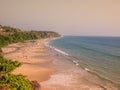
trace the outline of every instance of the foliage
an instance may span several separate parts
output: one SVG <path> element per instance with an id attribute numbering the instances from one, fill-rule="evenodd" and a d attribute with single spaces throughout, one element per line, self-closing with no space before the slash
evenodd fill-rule
<path id="1" fill-rule="evenodd" d="M 31 86 L 31 84 L 29 80 L 25 79 L 26 78 L 22 75 L 14 75 L 9 73 L 5 73 L 4 75 L 3 73 L 1 80 L 0 79 L 0 84 L 3 85 L 7 87 L 8 85 L 8 89 L 11 90 L 30 90 Z"/>
<path id="2" fill-rule="evenodd" d="M 21 32 L 21 30 L 19 29 L 8 26 L 2 26 L 4 32 L 14 33 L 17 32 Z"/>
<path id="3" fill-rule="evenodd" d="M 22 64 L 17 61 L 13 61 L 5 59 L 1 54 L 0 56 L 0 72 L 2 73 L 6 73 L 10 72 L 15 69 L 15 68 L 20 66 Z"/>
<path id="4" fill-rule="evenodd" d="M 0 35 L 0 47 L 2 47 L 8 45 L 8 41 L 6 39 L 8 38 L 6 36 Z"/>
<path id="5" fill-rule="evenodd" d="M 11 70 L 12 72 L 13 70 L 21 65 L 22 64 L 16 61 L 12 61 L 7 59 L 2 56 L 4 55 L 0 55 L 0 74 L 1 72 L 0 85 L 1 85 L 8 88 L 7 90 L 30 90 L 31 86 L 31 84 L 29 80 L 25 79 L 26 78 L 22 75 L 15 75 L 11 74 Z"/>
<path id="6" fill-rule="evenodd" d="M 1 54 L 0 57 L 0 87 L 4 87 L 4 90 L 6 90 L 7 87 L 7 90 L 30 90 L 31 86 L 31 82 L 29 80 L 25 79 L 26 78 L 22 75 L 15 75 L 11 74 L 12 71 L 21 65 L 22 64 L 16 61 L 14 61 L 4 58 Z M 57 37 L 61 36 L 58 33 L 49 31 L 22 31 L 19 29 L 7 26 L 4 26 L 0 25 L 0 51 L 1 49 L 1 48 L 7 45 L 12 43 L 23 42 L 26 40 L 32 40 L 42 38 Z"/>
<path id="7" fill-rule="evenodd" d="M 12 28 L 14 27 L 5 26 L 1 26 L 2 30 L 3 28 L 3 33 L 0 34 L 0 48 L 12 43 L 23 42 L 26 40 L 32 40 L 42 38 L 57 37 L 61 36 L 58 34 L 58 33 L 50 31 L 21 31 L 20 29 Z"/>

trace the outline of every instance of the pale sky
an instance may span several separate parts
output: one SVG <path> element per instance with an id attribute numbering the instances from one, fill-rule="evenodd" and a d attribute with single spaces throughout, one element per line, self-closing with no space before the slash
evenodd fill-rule
<path id="1" fill-rule="evenodd" d="M 66 35 L 83 35 L 88 36 L 86 35 L 92 36 L 90 35 L 97 36 L 120 36 L 120 0 L 0 0 L 0 24 L 5 25 L 7 25 L 26 30 L 50 30 L 55 31 L 61 34 Z"/>

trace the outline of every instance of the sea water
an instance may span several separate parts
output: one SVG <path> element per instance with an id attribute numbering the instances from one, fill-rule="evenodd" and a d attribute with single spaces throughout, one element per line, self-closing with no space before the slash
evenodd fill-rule
<path id="1" fill-rule="evenodd" d="M 99 37 L 81 36 L 64 36 L 64 37 L 56 39 L 53 40 L 49 42 L 50 47 L 52 48 L 58 52 L 71 58 L 72 61 L 73 59 L 73 63 L 74 63 L 78 66 L 80 66 L 85 69 L 85 70 L 90 71 L 101 77 L 111 81 L 114 83 L 120 84 L 120 37 Z"/>

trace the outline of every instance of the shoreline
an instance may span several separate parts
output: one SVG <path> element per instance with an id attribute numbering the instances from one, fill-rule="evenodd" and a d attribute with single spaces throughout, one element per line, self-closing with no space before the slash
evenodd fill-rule
<path id="1" fill-rule="evenodd" d="M 65 57 L 64 57 L 50 48 L 45 46 L 45 42 L 47 42 L 51 39 L 40 39 L 42 40 L 37 40 L 34 42 L 32 42 L 12 44 L 5 48 L 3 48 L 4 53 L 8 53 L 4 55 L 4 56 L 13 60 L 17 60 L 23 64 L 22 66 L 16 69 L 13 73 L 17 74 L 21 73 L 25 75 L 30 80 L 35 80 L 39 82 L 42 88 L 41 90 L 80 90 L 91 90 L 89 89 L 96 90 L 118 90 L 114 87 L 111 87 L 111 84 L 106 85 L 108 84 L 105 82 L 104 82 L 97 77 L 93 77 L 93 75 L 89 74 L 88 71 L 83 70 L 82 68 L 78 67 L 70 61 Z M 14 48 L 19 48 L 17 47 L 21 47 L 17 50 Z M 14 51 L 16 52 L 9 53 L 9 52 Z M 103 85 L 106 84 L 105 86 Z M 6 52 L 7 50 L 8 52 Z"/>
<path id="2" fill-rule="evenodd" d="M 61 54 L 66 56 L 67 57 L 71 59 L 72 60 L 68 60 L 71 62 L 75 65 L 81 68 L 94 76 L 96 76 L 101 79 L 114 85 L 115 87 L 120 88 L 119 84 L 120 86 L 120 84 L 107 78 L 108 77 L 105 77 L 93 71 L 87 67 L 82 66 L 80 63 L 77 62 L 79 62 L 76 58 L 71 56 L 67 53 L 50 45 L 49 44 L 47 45 L 46 46 L 52 49 L 54 49 L 54 51 L 58 52 L 58 54 L 62 53 Z M 49 43 L 48 41 L 47 43 Z M 61 36 L 61 38 L 62 38 L 62 37 Z M 59 39 L 59 38 L 58 37 L 58 39 Z M 54 39 L 53 38 L 53 40 L 54 40 Z"/>
<path id="3" fill-rule="evenodd" d="M 75 72 L 72 74 L 76 76 L 72 78 L 74 78 L 78 77 L 76 78 L 80 80 L 75 84 L 79 84 L 80 87 L 77 89 L 75 90 L 84 90 L 82 89 L 90 90 L 88 89 L 97 90 L 101 90 L 99 89 L 104 90 L 120 90 L 115 87 L 117 86 L 112 84 L 114 83 L 111 83 L 104 79 L 103 81 L 103 78 L 99 77 L 96 75 L 91 73 L 87 70 L 85 70 L 85 69 L 80 67 L 80 66 L 75 65 L 75 63 L 70 60 L 68 58 L 64 59 L 62 61 L 70 65 L 66 65 L 70 67 L 73 66 L 72 69 L 73 67 L 73 71 L 72 70 L 68 72 L 71 74 L 72 73 L 70 72 Z M 57 54 L 56 53 L 57 57 L 59 53 L 56 52 Z M 72 89 L 65 89 L 68 90 L 74 90 Z M 63 58 L 63 55 L 59 56 L 61 57 L 62 56 Z M 65 68 L 61 69 L 64 70 L 64 69 Z M 87 86 L 86 87 L 86 88 L 83 87 Z M 84 82 L 86 83 L 81 83 Z M 58 60 L 60 60 L 59 58 Z M 63 67 L 65 67 L 64 65 Z M 62 73 L 64 73 L 63 71 Z M 82 76 L 79 76 L 80 75 Z M 87 84 L 89 85 L 86 85 Z M 87 87 L 88 86 L 90 87 Z"/>

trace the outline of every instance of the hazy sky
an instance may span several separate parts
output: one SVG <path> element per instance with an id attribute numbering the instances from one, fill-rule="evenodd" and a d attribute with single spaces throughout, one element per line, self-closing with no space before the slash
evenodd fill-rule
<path id="1" fill-rule="evenodd" d="M 14 27 L 19 28 L 26 30 L 50 30 L 58 32 L 61 34 L 66 35 L 87 35 L 112 36 L 120 36 L 120 0 L 0 0 L 0 24 L 5 25 L 9 25 Z"/>

